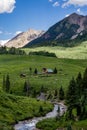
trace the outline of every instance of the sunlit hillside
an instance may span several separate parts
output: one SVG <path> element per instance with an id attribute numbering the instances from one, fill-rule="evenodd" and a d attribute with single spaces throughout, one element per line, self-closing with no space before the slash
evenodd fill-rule
<path id="1" fill-rule="evenodd" d="M 86 41 L 84 42 L 83 42 L 79 45 L 75 47 L 66 47 L 68 48 L 64 47 L 58 47 L 60 46 L 51 47 L 47 46 L 49 47 L 43 47 L 31 48 L 23 49 L 26 50 L 27 54 L 28 53 L 32 51 L 46 51 L 55 53 L 58 58 L 62 58 L 77 59 L 87 59 L 87 41 Z"/>

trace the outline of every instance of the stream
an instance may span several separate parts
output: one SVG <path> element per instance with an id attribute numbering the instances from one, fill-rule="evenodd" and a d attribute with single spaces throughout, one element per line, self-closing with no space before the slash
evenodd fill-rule
<path id="1" fill-rule="evenodd" d="M 36 130 L 36 123 L 37 123 L 42 120 L 44 119 L 56 117 L 58 113 L 57 111 L 58 109 L 58 105 L 60 108 L 60 115 L 64 115 L 62 114 L 66 111 L 66 107 L 62 104 L 56 105 L 58 104 L 54 104 L 54 108 L 53 111 L 52 111 L 48 113 L 43 117 L 36 117 L 32 119 L 23 121 L 21 121 L 13 127 L 15 128 L 13 129 L 18 130 Z"/>

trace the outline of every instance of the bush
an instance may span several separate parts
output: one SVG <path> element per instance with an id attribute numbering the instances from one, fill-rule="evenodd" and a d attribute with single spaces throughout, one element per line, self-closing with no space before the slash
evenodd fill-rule
<path id="1" fill-rule="evenodd" d="M 40 52 L 29 52 L 29 55 L 39 55 L 51 57 L 56 57 L 55 53 L 51 53 L 43 51 L 38 51 Z"/>

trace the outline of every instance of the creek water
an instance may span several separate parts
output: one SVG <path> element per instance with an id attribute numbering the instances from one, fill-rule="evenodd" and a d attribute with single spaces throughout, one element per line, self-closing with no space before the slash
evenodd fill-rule
<path id="1" fill-rule="evenodd" d="M 18 130 L 36 130 L 36 124 L 40 121 L 44 119 L 56 117 L 58 113 L 57 111 L 58 109 L 58 105 L 56 104 L 55 103 L 54 108 L 51 112 L 47 113 L 44 117 L 36 117 L 30 120 L 21 121 L 13 127 L 15 128 L 13 129 Z M 63 105 L 59 105 L 60 109 L 60 115 L 62 115 L 66 110 L 65 106 Z"/>

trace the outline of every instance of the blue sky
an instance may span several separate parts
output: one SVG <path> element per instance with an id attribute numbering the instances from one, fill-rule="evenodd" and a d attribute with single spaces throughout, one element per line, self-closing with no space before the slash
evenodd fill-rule
<path id="1" fill-rule="evenodd" d="M 57 22 L 61 20 L 68 15 L 69 15 L 74 12 L 75 12 L 82 15 L 87 15 L 87 0 L 0 0 L 0 40 L 5 40 L 10 39 L 20 32 L 22 31 L 26 31 L 31 28 L 33 29 L 40 30 L 46 30 L 51 26 Z"/>

